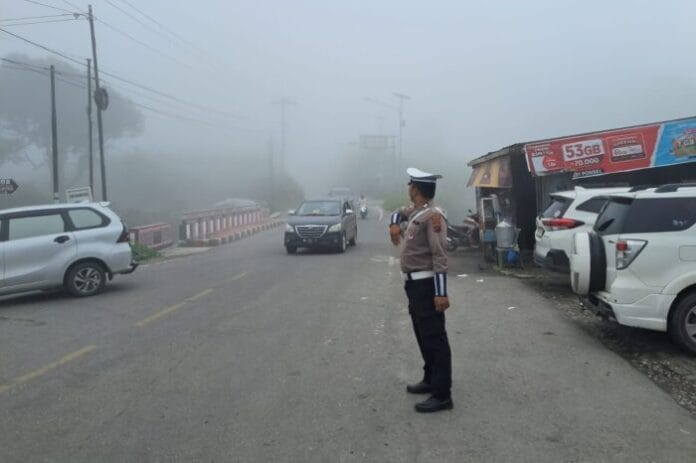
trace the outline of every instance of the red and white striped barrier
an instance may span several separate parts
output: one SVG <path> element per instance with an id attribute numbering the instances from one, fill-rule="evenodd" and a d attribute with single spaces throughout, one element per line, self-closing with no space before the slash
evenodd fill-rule
<path id="1" fill-rule="evenodd" d="M 244 207 L 242 208 L 229 208 L 194 211 L 184 214 L 181 227 L 181 238 L 188 246 L 214 246 L 234 241 L 248 235 L 282 225 L 283 221 L 271 218 L 268 210 L 257 207 Z"/>
<path id="2" fill-rule="evenodd" d="M 170 224 L 164 223 L 157 223 L 159 224 L 154 224 L 137 227 L 133 227 L 129 229 L 132 241 L 146 246 L 152 249 L 159 250 L 171 246 L 175 244 L 175 236 L 173 228 Z"/>

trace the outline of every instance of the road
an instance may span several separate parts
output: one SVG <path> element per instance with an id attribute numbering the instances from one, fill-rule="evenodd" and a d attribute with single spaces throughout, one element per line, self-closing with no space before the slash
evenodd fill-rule
<path id="1" fill-rule="evenodd" d="M 57 294 L 36 294 L 0 299 L 0 460 L 4 462 L 344 462 L 361 461 L 390 462 L 450 461 L 455 462 L 683 462 L 696 460 L 696 421 L 650 380 L 562 316 L 549 301 L 518 281 L 477 271 L 476 263 L 456 255 L 451 258 L 450 291 L 454 307 L 448 311 L 448 326 L 453 352 L 455 410 L 431 415 L 416 414 L 412 407 L 419 398 L 405 394 L 405 383 L 419 379 L 420 363 L 405 304 L 396 251 L 387 241 L 386 224 L 375 219 L 360 222 L 358 245 L 342 255 L 316 252 L 286 256 L 278 228 L 197 255 L 143 266 L 134 275 L 117 278 L 102 296 L 78 300 Z"/>

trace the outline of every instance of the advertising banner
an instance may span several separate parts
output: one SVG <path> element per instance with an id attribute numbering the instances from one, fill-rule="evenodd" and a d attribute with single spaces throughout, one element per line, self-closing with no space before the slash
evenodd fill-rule
<path id="1" fill-rule="evenodd" d="M 573 172 L 575 177 L 593 176 L 689 162 L 696 162 L 696 118 L 642 126 L 547 140 L 528 144 L 524 147 L 529 170 L 535 177 L 563 172 Z"/>

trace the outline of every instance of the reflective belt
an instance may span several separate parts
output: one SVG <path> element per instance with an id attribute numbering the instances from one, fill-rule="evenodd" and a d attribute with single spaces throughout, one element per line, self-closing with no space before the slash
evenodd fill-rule
<path id="1" fill-rule="evenodd" d="M 435 273 L 432 271 L 418 271 L 414 272 L 407 272 L 401 273 L 405 281 L 421 280 L 434 277 Z"/>

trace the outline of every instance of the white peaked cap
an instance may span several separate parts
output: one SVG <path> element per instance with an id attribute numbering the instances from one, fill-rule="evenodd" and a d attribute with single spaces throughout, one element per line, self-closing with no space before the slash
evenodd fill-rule
<path id="1" fill-rule="evenodd" d="M 406 172 L 411 179 L 411 181 L 425 183 L 436 183 L 437 179 L 441 179 L 442 175 L 437 174 L 433 174 L 425 172 L 413 167 L 409 167 Z"/>

